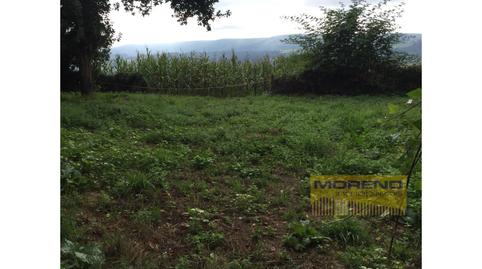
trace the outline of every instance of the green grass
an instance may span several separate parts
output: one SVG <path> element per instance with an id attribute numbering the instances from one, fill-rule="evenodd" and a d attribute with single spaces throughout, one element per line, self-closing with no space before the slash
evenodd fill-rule
<path id="1" fill-rule="evenodd" d="M 259 96 L 232 98 L 177 96 L 120 93 L 116 94 L 99 94 L 85 99 L 75 94 L 62 94 L 61 131 L 62 241 L 69 242 L 62 255 L 64 265 L 102 263 L 102 268 L 266 268 L 321 267 L 327 264 L 357 268 L 381 263 L 389 268 L 392 263 L 378 249 L 386 250 L 392 223 L 388 217 L 345 220 L 321 220 L 309 218 L 309 175 L 324 174 L 401 174 L 403 165 L 399 161 L 406 143 L 417 134 L 403 119 L 386 121 L 388 103 L 404 103 L 405 97 L 313 97 Z M 413 191 L 409 202 L 412 214 L 400 228 L 405 236 L 396 241 L 394 260 L 399 264 L 418 267 L 420 259 L 420 242 L 420 191 Z M 367 261 L 363 259 L 367 248 L 375 250 Z M 420 182 L 419 166 L 414 181 Z M 78 258 L 73 249 L 83 250 Z M 309 226 L 299 226 L 308 220 Z"/>

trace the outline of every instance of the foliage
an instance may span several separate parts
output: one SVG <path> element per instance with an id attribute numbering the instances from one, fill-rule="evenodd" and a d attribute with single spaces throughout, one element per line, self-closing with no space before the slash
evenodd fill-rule
<path id="1" fill-rule="evenodd" d="M 291 248 L 297 251 L 302 251 L 310 247 L 317 246 L 323 248 L 325 244 L 329 242 L 330 238 L 319 233 L 316 228 L 313 227 L 309 222 L 305 221 L 306 222 L 301 222 L 293 223 L 290 228 L 292 232 L 284 238 L 283 242 L 286 247 Z"/>
<path id="2" fill-rule="evenodd" d="M 327 223 L 323 223 L 318 227 L 313 226 L 309 221 L 303 221 L 292 223 L 290 227 L 291 232 L 284 238 L 284 245 L 297 251 L 302 251 L 307 248 L 317 246 L 321 249 L 329 242 L 333 240 L 345 247 L 351 245 L 367 245 L 370 241 L 370 237 L 367 230 L 367 227 L 363 225 L 360 221 L 353 219 L 348 219 L 344 220 L 338 220 Z"/>
<path id="3" fill-rule="evenodd" d="M 401 104 L 392 103 L 388 104 L 388 109 L 390 116 L 389 120 L 403 122 L 409 128 L 419 135 L 407 137 L 403 146 L 404 154 L 397 160 L 405 173 L 410 175 L 410 182 L 408 188 L 408 200 L 407 213 L 404 219 L 404 226 L 409 229 L 414 232 L 405 234 L 401 239 L 396 239 L 393 246 L 393 255 L 403 260 L 407 261 L 407 256 L 411 255 L 412 250 L 409 246 L 421 246 L 421 218 L 422 210 L 421 206 L 422 186 L 422 182 L 420 170 L 421 168 L 421 157 L 422 143 L 421 139 L 422 129 L 421 121 L 422 105 L 422 89 L 418 88 L 407 93 L 408 100 Z M 420 261 L 415 261 L 415 263 L 420 263 Z"/>
<path id="4" fill-rule="evenodd" d="M 419 83 L 420 72 L 416 73 L 410 77 L 413 68 L 405 66 L 406 56 L 395 53 L 394 46 L 400 39 L 400 34 L 396 33 L 397 28 L 396 19 L 401 15 L 403 3 L 396 5 L 389 5 L 389 0 L 383 0 L 376 4 L 370 4 L 365 0 L 352 0 L 351 4 L 347 7 L 342 4 L 340 8 L 332 8 L 320 7 L 322 16 L 318 17 L 305 14 L 286 18 L 301 25 L 305 31 L 305 35 L 295 35 L 288 38 L 286 42 L 298 44 L 310 60 L 305 71 L 299 75 L 282 77 L 278 84 L 290 84 L 291 79 L 303 86 L 297 92 L 352 94 L 370 94 L 384 92 L 401 92 L 406 91 L 408 87 L 417 87 Z M 290 89 L 294 85 L 288 85 L 277 91 L 281 93 Z M 410 78 L 410 82 L 404 82 L 408 78 Z"/>
<path id="5" fill-rule="evenodd" d="M 201 169 L 205 168 L 214 162 L 214 159 L 208 155 L 204 154 L 202 155 L 198 155 L 194 156 L 193 161 L 193 166 L 197 169 Z"/>
<path id="6" fill-rule="evenodd" d="M 408 173 L 416 156 L 418 150 L 421 145 L 421 117 L 422 91 L 420 87 L 407 93 L 408 100 L 402 104 L 389 103 L 387 107 L 390 118 L 387 120 L 396 120 L 408 125 L 407 127 L 412 129 L 419 134 L 418 135 L 409 137 L 404 145 L 403 144 L 405 153 L 398 160 L 403 167 L 404 173 Z M 413 114 L 409 118 L 407 114 Z M 400 134 L 396 133 L 395 135 Z"/>
<path id="7" fill-rule="evenodd" d="M 80 67 L 85 68 L 85 59 L 87 56 L 90 65 L 96 66 L 101 62 L 107 60 L 109 56 L 109 48 L 116 39 L 113 27 L 108 17 L 111 10 L 111 6 L 109 1 L 85 0 L 61 0 L 61 74 L 62 88 L 70 89 L 82 86 L 79 83 L 81 77 L 78 73 Z"/>
<path id="8" fill-rule="evenodd" d="M 409 123 L 419 119 L 420 115 L 414 108 L 396 120 L 385 120 L 390 116 L 387 107 L 390 103 L 399 105 L 402 113 L 407 107 L 407 98 L 396 96 L 302 96 L 254 96 L 227 98 L 122 93 L 98 93 L 88 100 L 75 93 L 63 93 L 61 97 L 61 215 L 62 237 L 83 246 L 97 245 L 105 257 L 103 267 L 157 268 L 161 267 L 202 268 L 209 264 L 224 268 L 308 267 L 323 268 L 323 261 L 309 258 L 320 250 L 326 256 L 339 264 L 343 251 L 351 245 L 386 249 L 392 227 L 387 218 L 374 218 L 370 227 L 355 217 L 348 221 L 318 220 L 307 217 L 309 205 L 307 177 L 312 174 L 374 173 L 401 174 L 404 168 L 398 160 L 404 155 L 406 143 L 420 132 Z M 400 227 L 407 236 L 396 240 L 396 258 L 406 264 L 417 265 L 420 258 L 420 192 L 410 187 L 409 215 Z M 295 232 L 289 224 L 310 219 L 309 225 Z M 420 166 L 416 166 L 413 184 L 420 182 Z M 62 263 L 70 263 L 73 256 L 62 255 Z M 291 236 L 291 242 L 283 247 L 283 238 Z M 200 170 L 194 166 L 195 155 L 199 158 Z M 325 242 L 318 242 L 318 236 L 332 238 Z"/>
<path id="9" fill-rule="evenodd" d="M 142 91 L 148 86 L 142 74 L 136 72 L 128 73 L 116 73 L 111 75 L 107 75 L 101 72 L 97 77 L 96 81 L 100 84 L 100 91 L 115 91 L 121 89 L 124 91 L 135 92 Z"/>
<path id="10" fill-rule="evenodd" d="M 393 32 L 398 28 L 394 21 L 401 15 L 401 4 L 394 7 L 388 7 L 386 0 L 373 5 L 364 0 L 352 0 L 351 4 L 346 8 L 342 3 L 340 8 L 329 9 L 321 6 L 322 17 L 317 17 L 309 15 L 287 17 L 302 26 L 306 32 L 305 35 L 295 35 L 288 39 L 288 42 L 299 44 L 305 52 L 313 55 L 313 68 L 317 69 L 338 71 L 344 69 L 353 70 L 364 72 L 384 67 L 392 61 L 394 56 L 393 45 L 399 41 L 400 35 Z"/>
<path id="11" fill-rule="evenodd" d="M 234 96 L 257 95 L 272 92 L 286 94 L 299 93 L 332 94 L 367 93 L 360 90 L 358 85 L 347 92 L 340 92 L 338 88 L 331 88 L 327 85 L 320 87 L 317 75 L 306 70 L 310 65 L 310 55 L 302 52 L 271 59 L 267 57 L 257 61 L 240 61 L 234 53 L 229 57 L 224 55 L 216 61 L 209 59 L 206 54 L 177 55 L 161 54 L 153 54 L 148 50 L 143 54 L 138 53 L 137 57 L 133 59 L 126 59 L 118 56 L 114 59 L 103 63 L 97 77 L 97 83 L 100 91 L 117 92 L 115 91 L 145 92 L 186 95 Z M 397 94 L 402 89 L 411 89 L 420 86 L 420 66 L 414 65 L 407 65 L 394 70 L 386 71 L 393 73 L 381 75 L 372 89 L 374 94 L 381 87 Z"/>
<path id="12" fill-rule="evenodd" d="M 343 246 L 356 245 L 364 245 L 368 244 L 371 240 L 366 226 L 360 221 L 356 219 L 352 218 L 348 218 L 343 220 L 335 221 L 321 225 L 320 230 L 321 234 L 325 235 L 335 240 Z"/>
<path id="13" fill-rule="evenodd" d="M 206 95 L 221 96 L 236 96 L 263 93 L 270 89 L 270 82 L 274 67 L 270 59 L 266 57 L 256 62 L 246 61 L 240 61 L 233 52 L 230 57 L 223 56 L 217 61 L 210 60 L 206 54 L 179 55 L 175 56 L 164 53 L 152 55 L 147 49 L 145 54 L 138 53 L 137 57 L 131 60 L 118 57 L 111 61 L 104 63 L 101 69 L 101 74 L 98 79 L 102 91 L 127 91 L 154 92 L 172 94 Z"/>
<path id="14" fill-rule="evenodd" d="M 209 249 L 213 249 L 219 246 L 221 246 L 224 241 L 224 234 L 214 231 L 213 230 L 213 226 L 211 220 L 214 217 L 210 213 L 204 210 L 197 208 L 188 208 L 189 221 L 188 225 L 189 231 L 188 241 L 199 251 L 205 248 Z"/>
<path id="15" fill-rule="evenodd" d="M 342 259 L 345 264 L 350 268 L 355 269 L 394 269 L 400 269 L 405 268 L 402 263 L 396 260 L 389 260 L 384 249 L 379 247 L 349 247 L 342 255 Z"/>
<path id="16" fill-rule="evenodd" d="M 77 243 L 72 242 L 66 239 L 65 239 L 63 243 L 61 248 L 62 258 L 62 268 L 101 268 L 104 261 L 104 255 L 99 247 L 94 245 L 92 246 L 83 246 Z"/>
<path id="17" fill-rule="evenodd" d="M 297 51 L 287 55 L 282 55 L 277 57 L 273 59 L 274 71 L 274 75 L 276 78 L 296 76 L 299 75 L 309 67 L 311 60 L 311 55 L 307 53 Z"/>
<path id="18" fill-rule="evenodd" d="M 114 37 L 115 33 L 109 18 L 111 10 L 118 10 L 122 5 L 126 11 L 130 12 L 134 15 L 138 11 L 142 16 L 149 15 L 155 5 L 156 6 L 169 3 L 174 12 L 174 15 L 180 24 L 187 24 L 187 18 L 196 17 L 198 25 L 205 27 L 210 30 L 210 23 L 217 18 L 229 16 L 231 11 L 224 12 L 216 11 L 213 6 L 219 0 L 205 0 L 201 1 L 187 0 L 122 0 L 111 3 L 106 0 L 61 0 L 61 70 L 63 87 L 74 87 L 79 84 L 72 79 L 80 78 L 80 86 L 84 94 L 92 90 L 92 73 L 94 69 L 101 62 L 108 59 L 110 47 L 114 41 L 120 39 L 120 37 Z M 77 72 L 80 68 L 80 77 L 71 74 Z"/>

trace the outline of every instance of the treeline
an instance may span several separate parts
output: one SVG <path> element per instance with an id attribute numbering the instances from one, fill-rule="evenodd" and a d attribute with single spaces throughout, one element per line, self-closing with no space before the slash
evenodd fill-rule
<path id="1" fill-rule="evenodd" d="M 388 66 L 384 69 L 368 72 L 361 72 L 355 69 L 341 68 L 335 71 L 315 69 L 311 68 L 312 62 L 312 55 L 300 52 L 272 59 L 267 56 L 257 61 L 240 61 L 234 52 L 229 56 L 224 55 L 218 60 L 211 60 L 204 54 L 179 55 L 159 54 L 139 54 L 133 60 L 119 57 L 101 64 L 96 70 L 95 80 L 98 91 L 109 92 L 121 91 L 185 95 L 234 96 L 256 95 L 265 93 L 280 94 L 327 94 L 344 95 L 367 94 L 403 94 L 410 90 L 421 86 L 421 65 L 417 62 L 411 62 L 407 61 L 403 64 Z"/>
<path id="2" fill-rule="evenodd" d="M 272 92 L 279 94 L 288 94 L 292 95 L 307 94 L 324 95 L 322 94 L 341 95 L 378 95 L 382 94 L 387 95 L 402 95 L 411 90 L 421 87 L 422 79 L 422 70 L 421 63 L 417 61 L 395 64 L 387 64 L 383 68 L 365 69 L 361 69 L 353 67 L 310 67 L 310 60 L 302 60 L 308 56 L 297 55 L 299 56 L 284 57 L 281 69 L 288 69 L 285 73 L 277 71 L 272 83 Z"/>

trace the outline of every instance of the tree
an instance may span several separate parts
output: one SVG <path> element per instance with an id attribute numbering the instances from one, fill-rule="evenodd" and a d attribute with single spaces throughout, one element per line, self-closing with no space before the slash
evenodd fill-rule
<path id="1" fill-rule="evenodd" d="M 121 0 L 112 4 L 107 0 L 61 0 L 61 70 L 62 84 L 66 85 L 68 81 L 71 87 L 79 86 L 82 94 L 87 95 L 91 94 L 94 88 L 93 75 L 94 68 L 102 61 L 109 58 L 110 45 L 121 37 L 115 37 L 115 32 L 108 16 L 111 10 L 119 10 L 122 5 L 124 10 L 133 14 L 139 13 L 143 16 L 149 15 L 154 6 L 170 3 L 170 7 L 174 10 L 174 15 L 181 25 L 187 24 L 187 19 L 191 17 L 197 17 L 197 24 L 211 30 L 210 23 L 217 18 L 229 16 L 231 11 L 222 12 L 215 10 L 214 5 L 219 0 Z M 75 74 L 79 75 L 78 79 L 79 83 L 77 86 Z"/>
<path id="2" fill-rule="evenodd" d="M 323 15 L 319 17 L 303 14 L 286 18 L 301 25 L 306 34 L 292 36 L 285 41 L 291 43 L 298 44 L 304 52 L 310 55 L 312 60 L 310 66 L 311 70 L 316 76 L 325 78 L 331 82 L 339 84 L 343 83 L 346 88 L 359 87 L 369 79 L 379 79 L 383 71 L 399 64 L 400 60 L 397 54 L 393 49 L 393 45 L 399 41 L 401 35 L 396 32 L 399 28 L 395 20 L 401 16 L 403 2 L 392 6 L 389 0 L 383 0 L 376 4 L 370 4 L 365 0 L 352 0 L 348 7 L 342 4 L 339 8 L 332 8 L 320 7 Z"/>

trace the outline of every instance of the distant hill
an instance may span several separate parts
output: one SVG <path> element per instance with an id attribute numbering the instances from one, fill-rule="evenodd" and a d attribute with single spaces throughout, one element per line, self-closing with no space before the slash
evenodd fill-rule
<path id="1" fill-rule="evenodd" d="M 229 56 L 233 50 L 239 58 L 253 60 L 260 58 L 266 55 L 274 57 L 296 51 L 299 47 L 296 45 L 283 43 L 282 40 L 287 38 L 290 35 L 281 35 L 265 38 L 228 39 L 202 41 L 193 41 L 170 43 L 134 45 L 126 45 L 115 47 L 111 49 L 111 56 L 118 56 L 129 58 L 137 56 L 137 52 L 145 53 L 147 47 L 152 53 L 163 52 L 174 54 L 205 53 L 211 58 L 216 59 L 220 57 L 224 54 Z M 417 55 L 421 55 L 421 34 L 404 34 L 401 42 L 395 46 L 395 50 Z"/>

